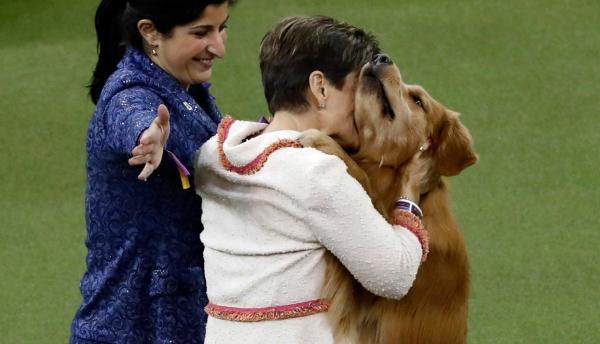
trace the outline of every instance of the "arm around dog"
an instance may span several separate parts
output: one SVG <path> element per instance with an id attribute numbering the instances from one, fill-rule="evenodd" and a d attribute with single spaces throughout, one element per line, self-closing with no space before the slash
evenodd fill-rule
<path id="1" fill-rule="evenodd" d="M 307 174 L 311 180 L 306 181 L 311 186 L 306 200 L 308 207 L 308 222 L 319 241 L 332 253 L 337 257 L 340 261 L 365 288 L 374 294 L 384 297 L 398 299 L 407 294 L 416 276 L 422 256 L 421 246 L 415 235 L 400 226 L 392 226 L 375 210 L 370 199 L 359 183 L 346 172 L 346 167 L 339 158 L 324 154 L 319 164 L 311 166 Z"/>

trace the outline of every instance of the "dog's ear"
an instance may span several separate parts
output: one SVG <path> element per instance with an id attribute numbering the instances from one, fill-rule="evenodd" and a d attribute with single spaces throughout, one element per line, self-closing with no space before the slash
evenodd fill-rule
<path id="1" fill-rule="evenodd" d="M 441 176 L 454 176 L 458 174 L 463 170 L 477 161 L 478 157 L 474 149 L 474 144 L 471 136 L 467 128 L 460 122 L 458 113 L 449 111 L 446 111 L 442 124 L 433 142 L 435 147 L 434 157 L 435 163 L 435 169 Z"/>

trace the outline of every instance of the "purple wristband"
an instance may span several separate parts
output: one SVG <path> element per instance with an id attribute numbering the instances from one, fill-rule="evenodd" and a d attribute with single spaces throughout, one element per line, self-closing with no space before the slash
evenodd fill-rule
<path id="1" fill-rule="evenodd" d="M 401 198 L 395 202 L 395 208 L 398 209 L 409 212 L 415 215 L 420 219 L 424 218 L 423 217 L 423 213 L 422 211 L 417 204 L 409 200 Z"/>

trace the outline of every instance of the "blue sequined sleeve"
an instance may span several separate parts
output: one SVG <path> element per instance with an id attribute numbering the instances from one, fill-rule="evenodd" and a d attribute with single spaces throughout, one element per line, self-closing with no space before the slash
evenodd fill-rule
<path id="1" fill-rule="evenodd" d="M 136 87 L 121 91 L 112 97 L 106 108 L 104 115 L 105 123 L 107 145 L 115 152 L 129 156 L 134 147 L 138 144 L 138 140 L 143 131 L 148 128 L 156 117 L 158 107 L 162 102 L 160 98 L 152 92 L 140 87 Z"/>

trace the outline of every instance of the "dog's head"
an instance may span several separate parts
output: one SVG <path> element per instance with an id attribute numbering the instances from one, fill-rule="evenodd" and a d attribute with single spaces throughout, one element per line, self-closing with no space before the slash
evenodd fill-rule
<path id="1" fill-rule="evenodd" d="M 360 148 L 354 157 L 359 161 L 369 161 L 383 166 L 396 167 L 403 165 L 420 149 L 428 148 L 425 154 L 431 154 L 434 161 L 434 174 L 445 176 L 454 176 L 477 161 L 472 138 L 468 130 L 459 120 L 459 114 L 448 109 L 434 99 L 421 86 L 407 85 L 403 81 L 399 70 L 387 55 L 379 54 L 363 67 L 360 73 L 355 102 L 355 120 L 360 139 Z"/>

